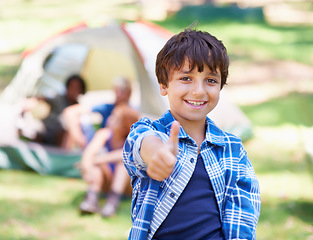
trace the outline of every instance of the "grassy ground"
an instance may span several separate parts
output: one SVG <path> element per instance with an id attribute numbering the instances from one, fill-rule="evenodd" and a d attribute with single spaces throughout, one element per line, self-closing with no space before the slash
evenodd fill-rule
<path id="1" fill-rule="evenodd" d="M 258 9 L 254 10 L 253 15 L 237 9 L 233 13 L 228 9 L 215 9 L 213 14 L 205 14 L 211 10 L 204 7 L 190 7 L 182 10 L 177 15 L 158 23 L 174 32 L 178 32 L 192 23 L 195 19 L 199 20 L 198 28 L 209 31 L 225 42 L 231 58 L 231 66 L 228 88 L 234 100 L 254 123 L 254 138 L 244 144 L 253 164 L 260 183 L 262 196 L 262 208 L 257 233 L 258 239 L 293 240 L 313 240 L 313 182 L 312 161 L 306 153 L 305 143 L 311 143 L 313 120 L 313 86 L 312 80 L 313 42 L 312 27 L 296 27 L 270 26 L 264 20 Z M 28 172 L 0 170 L 0 239 L 125 239 L 130 226 L 130 200 L 124 200 L 117 216 L 110 219 L 102 219 L 98 216 L 80 216 L 77 209 L 86 185 L 79 179 L 71 179 L 49 176 L 42 176 Z M 1 1 L 0 14 L 0 83 L 2 87 L 9 82 L 16 71 L 20 61 L 19 54 L 25 48 L 33 45 L 48 36 L 82 20 L 87 20 L 95 24 L 108 18 L 107 14 L 116 9 L 106 1 L 94 0 L 67 1 L 53 0 L 49 1 L 37 0 L 27 1 Z M 113 13 L 118 15 L 120 11 L 128 14 L 138 11 L 133 7 L 124 5 L 122 9 Z"/>
<path id="2" fill-rule="evenodd" d="M 102 219 L 99 215 L 90 216 L 92 215 L 81 216 L 78 210 L 79 204 L 83 198 L 83 192 L 85 189 L 85 185 L 81 179 L 71 179 L 49 176 L 42 176 L 29 172 L 7 171 L 0 171 L 0 179 L 1 183 L 0 188 L 1 195 L 0 200 L 0 209 L 1 213 L 0 220 L 0 239 L 45 239 L 49 240 L 56 239 L 60 240 L 75 239 L 79 240 L 92 239 L 110 239 L 114 240 L 123 239 L 127 239 L 128 231 L 130 227 L 130 200 L 123 200 L 117 216 L 108 219 Z"/>

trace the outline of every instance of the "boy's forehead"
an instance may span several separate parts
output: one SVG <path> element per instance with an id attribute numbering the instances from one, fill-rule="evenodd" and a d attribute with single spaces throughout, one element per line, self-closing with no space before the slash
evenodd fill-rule
<path id="1" fill-rule="evenodd" d="M 194 67 L 191 61 L 187 59 L 186 58 L 182 64 L 182 65 L 172 69 L 172 72 L 185 72 L 187 73 L 192 71 L 196 68 L 198 68 L 198 71 L 201 72 L 200 70 L 200 66 L 199 66 L 196 64 L 194 64 Z M 218 66 L 217 65 L 215 69 L 213 69 L 208 65 L 204 62 L 202 62 L 203 66 L 207 66 L 211 71 L 211 72 L 220 74 L 220 70 Z"/>

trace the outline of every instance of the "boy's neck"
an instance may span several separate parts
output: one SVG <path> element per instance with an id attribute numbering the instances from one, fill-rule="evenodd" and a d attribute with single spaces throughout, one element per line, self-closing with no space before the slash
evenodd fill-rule
<path id="1" fill-rule="evenodd" d="M 201 145 L 205 138 L 206 130 L 205 126 L 205 122 L 202 123 L 204 124 L 198 124 L 200 123 L 194 124 L 188 124 L 180 123 L 186 133 L 195 141 L 198 146 L 199 149 Z"/>

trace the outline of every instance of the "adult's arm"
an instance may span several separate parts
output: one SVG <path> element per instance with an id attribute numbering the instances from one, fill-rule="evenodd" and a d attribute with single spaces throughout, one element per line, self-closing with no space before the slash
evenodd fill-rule
<path id="1" fill-rule="evenodd" d="M 87 114 L 91 112 L 91 108 L 88 107 L 80 104 L 74 104 L 64 109 L 62 113 L 65 126 L 69 136 L 69 139 L 82 148 L 86 147 L 87 141 L 87 140 L 82 131 L 80 123 L 80 119 L 83 114 Z"/>
<path id="2" fill-rule="evenodd" d="M 107 128 L 103 128 L 98 130 L 93 138 L 87 146 L 83 152 L 82 157 L 81 164 L 83 169 L 88 166 L 93 165 L 96 163 L 96 158 L 98 154 L 103 148 L 106 143 L 109 139 L 111 135 L 111 130 Z"/>
<path id="3" fill-rule="evenodd" d="M 111 163 L 117 163 L 122 162 L 123 153 L 123 149 L 121 147 L 120 149 L 116 149 L 108 152 L 101 153 L 96 156 L 95 157 L 94 163 L 96 164 Z"/>

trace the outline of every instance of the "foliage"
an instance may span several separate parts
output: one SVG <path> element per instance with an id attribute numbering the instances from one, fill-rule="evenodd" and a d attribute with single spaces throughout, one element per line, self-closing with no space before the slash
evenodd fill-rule
<path id="1" fill-rule="evenodd" d="M 214 22 L 221 22 L 227 24 L 230 22 L 247 23 L 255 22 L 258 23 L 264 23 L 265 21 L 262 8 L 261 7 L 253 8 L 241 8 L 237 6 L 233 5 L 227 6 L 217 6 L 209 4 L 205 5 L 199 5 L 201 6 L 193 5 L 188 5 L 184 7 L 173 16 L 174 20 L 168 17 L 167 21 L 178 22 L 185 24 L 189 22 L 196 21 L 209 23 Z"/>

